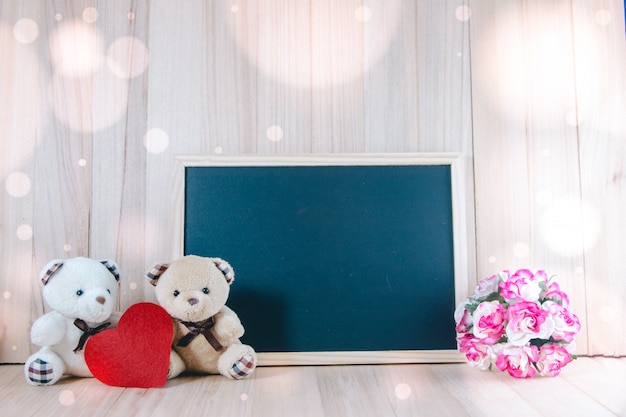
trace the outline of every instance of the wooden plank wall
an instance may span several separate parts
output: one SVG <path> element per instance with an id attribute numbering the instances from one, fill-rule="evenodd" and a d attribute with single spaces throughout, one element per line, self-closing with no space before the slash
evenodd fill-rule
<path id="1" fill-rule="evenodd" d="M 559 278 L 584 326 L 577 340 L 580 354 L 626 355 L 626 333 L 620 319 L 625 314 L 626 228 L 621 209 L 626 203 L 625 94 L 626 54 L 622 0 L 279 0 L 185 1 L 0 1 L 0 238 L 0 362 L 22 362 L 32 350 L 28 334 L 31 322 L 46 310 L 36 276 L 49 259 L 76 256 L 116 259 L 122 270 L 120 309 L 155 296 L 142 274 L 154 262 L 179 256 L 180 169 L 175 154 L 273 154 L 418 152 L 461 152 L 465 161 L 471 282 L 506 268 L 545 268 Z"/>

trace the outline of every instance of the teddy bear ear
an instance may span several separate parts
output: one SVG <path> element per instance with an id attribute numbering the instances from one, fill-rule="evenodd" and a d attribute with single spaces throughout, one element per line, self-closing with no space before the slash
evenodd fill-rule
<path id="1" fill-rule="evenodd" d="M 215 258 L 217 259 L 214 259 L 214 263 L 217 267 L 224 275 L 228 284 L 231 285 L 233 282 L 235 277 L 234 275 L 234 271 L 230 264 L 224 260 L 219 258 Z"/>
<path id="2" fill-rule="evenodd" d="M 159 278 L 169 267 L 171 263 L 158 263 L 153 266 L 151 270 L 146 273 L 146 277 L 150 280 L 150 283 L 154 286 L 156 286 Z"/>
<path id="3" fill-rule="evenodd" d="M 100 262 L 101 263 L 111 272 L 111 274 L 115 277 L 116 281 L 119 281 L 120 277 L 117 264 L 114 261 L 106 259 L 100 260 Z"/>
<path id="4" fill-rule="evenodd" d="M 49 279 L 63 266 L 63 261 L 59 260 L 55 260 L 48 263 L 40 273 L 40 280 L 44 286 L 48 283 Z"/>

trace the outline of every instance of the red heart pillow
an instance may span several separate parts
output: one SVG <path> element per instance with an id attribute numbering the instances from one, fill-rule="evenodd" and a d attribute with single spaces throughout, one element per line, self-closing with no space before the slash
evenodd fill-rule
<path id="1" fill-rule="evenodd" d="M 94 335 L 87 341 L 84 354 L 86 363 L 95 378 L 106 384 L 113 386 L 149 388 L 162 386 L 166 384 L 173 333 L 172 318 L 160 305 L 145 302 L 132 305 L 121 317 L 116 328 L 108 329 Z"/>

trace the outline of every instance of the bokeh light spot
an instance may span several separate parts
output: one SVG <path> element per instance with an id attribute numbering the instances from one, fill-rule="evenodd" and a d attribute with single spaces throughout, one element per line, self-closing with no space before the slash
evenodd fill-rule
<path id="1" fill-rule="evenodd" d="M 601 307 L 600 312 L 600 316 L 601 320 L 608 323 L 616 321 L 616 320 L 618 316 L 617 310 L 614 306 L 610 305 L 605 305 Z"/>
<path id="2" fill-rule="evenodd" d="M 107 51 L 107 63 L 110 70 L 119 78 L 128 79 L 136 77 L 140 75 L 146 70 L 148 63 L 148 51 L 146 45 L 142 41 L 137 38 L 129 36 L 125 36 L 117 39 L 111 44 Z"/>
<path id="3" fill-rule="evenodd" d="M 276 142 L 280 141 L 283 137 L 284 133 L 282 128 L 280 126 L 274 125 L 268 128 L 267 132 L 267 136 L 270 141 Z"/>
<path id="4" fill-rule="evenodd" d="M 95 27 L 79 21 L 69 21 L 59 25 L 56 31 L 51 34 L 49 43 L 51 59 L 55 69 L 67 77 L 85 77 L 93 74 L 101 65 L 104 59 L 102 55 L 103 44 L 102 35 Z"/>
<path id="5" fill-rule="evenodd" d="M 465 5 L 459 5 L 455 10 L 455 16 L 458 20 L 463 22 L 468 21 L 471 17 L 471 10 L 469 6 Z"/>
<path id="6" fill-rule="evenodd" d="M 16 22 L 13 28 L 13 33 L 16 40 L 20 43 L 25 44 L 29 44 L 36 40 L 39 34 L 39 28 L 36 22 L 31 19 L 25 18 L 26 19 L 21 19 Z"/>
<path id="7" fill-rule="evenodd" d="M 58 400 L 60 404 L 64 406 L 68 406 L 72 405 L 75 401 L 75 395 L 72 391 L 68 390 L 64 390 L 59 393 L 59 395 Z"/>
<path id="8" fill-rule="evenodd" d="M 31 226 L 26 224 L 21 224 L 23 225 L 18 226 L 16 230 L 16 234 L 19 240 L 26 241 L 32 238 L 33 234 L 33 230 Z"/>
<path id="9" fill-rule="evenodd" d="M 405 400 L 407 399 L 411 396 L 412 392 L 411 388 L 408 384 L 402 383 L 399 384 L 395 386 L 395 394 L 397 398 L 401 400 Z"/>
<path id="10" fill-rule="evenodd" d="M 3 295 L 4 299 L 8 299 L 11 298 L 11 292 L 7 291 L 3 292 Z"/>
<path id="11" fill-rule="evenodd" d="M 552 128 L 553 109 L 559 109 L 576 102 L 579 84 L 597 75 L 587 71 L 579 73 L 573 70 L 573 51 L 569 32 L 553 22 L 570 19 L 563 2 L 539 2 L 527 7 L 522 7 L 519 2 L 505 2 L 481 32 L 472 39 L 472 59 L 477 55 L 479 62 L 490 63 L 482 67 L 483 73 L 480 79 L 489 80 L 479 87 L 485 95 L 485 105 L 489 106 L 495 117 L 501 117 L 517 128 L 523 128 L 524 119 L 519 117 L 521 109 L 533 108 L 533 124 Z M 581 52 L 587 49 L 581 44 Z M 601 88 L 598 84 L 594 84 L 596 88 Z M 577 44 L 576 53 L 580 50 Z M 571 87 L 576 83 L 576 88 Z"/>
<path id="12" fill-rule="evenodd" d="M 86 23 L 93 23 L 97 21 L 98 17 L 98 12 L 96 8 L 92 7 L 88 7 L 83 10 L 83 11 L 82 15 L 83 19 Z"/>
<path id="13" fill-rule="evenodd" d="M 26 196 L 30 192 L 31 186 L 31 180 L 29 176 L 21 172 L 14 172 L 7 177 L 5 184 L 5 188 L 9 195 L 16 198 L 20 198 Z"/>
<path id="14" fill-rule="evenodd" d="M 303 89 L 326 89 L 360 79 L 386 55 L 399 30 L 404 2 L 400 0 L 368 0 L 367 7 L 361 2 L 344 2 L 334 1 L 316 2 L 314 7 L 310 7 L 305 21 L 302 14 L 286 9 L 284 17 L 276 19 L 273 12 L 258 13 L 256 8 L 241 7 L 237 9 L 241 18 L 226 19 L 228 28 L 243 56 L 264 75 L 280 83 L 285 83 Z M 382 25 L 369 32 L 363 33 L 363 24 L 366 20 L 370 24 Z M 254 42 L 250 42 L 249 22 L 254 22 L 255 31 Z"/>
<path id="15" fill-rule="evenodd" d="M 361 6 L 355 9 L 355 17 L 357 21 L 364 23 L 369 22 L 372 16 L 372 12 L 371 9 L 365 6 Z"/>
<path id="16" fill-rule="evenodd" d="M 169 144 L 169 137 L 167 133 L 163 130 L 158 128 L 149 129 L 144 137 L 144 145 L 149 153 L 158 154 L 164 152 L 168 148 Z"/>

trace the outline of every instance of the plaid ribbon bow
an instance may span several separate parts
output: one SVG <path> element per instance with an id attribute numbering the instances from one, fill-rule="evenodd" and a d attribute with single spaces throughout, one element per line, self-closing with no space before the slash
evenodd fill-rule
<path id="1" fill-rule="evenodd" d="M 182 337 L 176 345 L 180 347 L 187 347 L 198 335 L 202 334 L 216 351 L 220 351 L 224 349 L 223 345 L 217 340 L 210 330 L 215 324 L 214 316 L 201 322 L 191 322 L 179 321 L 189 329 L 189 333 Z"/>
<path id="2" fill-rule="evenodd" d="M 89 325 L 84 321 L 80 319 L 76 319 L 73 324 L 83 332 L 80 338 L 78 344 L 74 350 L 73 349 L 74 353 L 78 353 L 81 349 L 82 350 L 86 342 L 89 337 L 98 333 L 102 331 L 112 323 L 108 322 L 94 328 L 89 327 Z"/>

